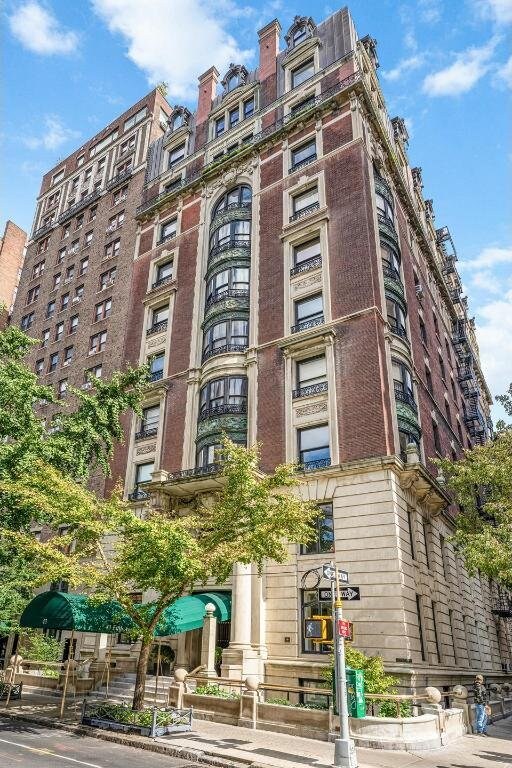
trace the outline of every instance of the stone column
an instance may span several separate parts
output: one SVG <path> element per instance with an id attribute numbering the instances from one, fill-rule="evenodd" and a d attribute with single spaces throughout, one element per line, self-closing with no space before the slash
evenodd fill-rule
<path id="1" fill-rule="evenodd" d="M 105 658 L 108 646 L 108 634 L 104 633 L 100 633 L 95 636 L 94 655 L 95 659 L 102 662 Z"/>
<path id="2" fill-rule="evenodd" d="M 222 660 L 222 676 L 238 680 L 242 679 L 249 674 L 258 674 L 258 655 L 251 645 L 252 609 L 251 592 L 252 570 L 251 566 L 236 564 L 233 571 L 231 633 L 230 646 L 224 650 Z"/>
<path id="3" fill-rule="evenodd" d="M 203 621 L 201 655 L 201 665 L 205 668 L 200 671 L 199 676 L 209 678 L 217 678 L 217 674 L 215 668 L 215 656 L 217 625 L 217 620 L 214 615 L 215 609 L 215 605 L 209 602 L 205 607 L 206 614 Z"/>

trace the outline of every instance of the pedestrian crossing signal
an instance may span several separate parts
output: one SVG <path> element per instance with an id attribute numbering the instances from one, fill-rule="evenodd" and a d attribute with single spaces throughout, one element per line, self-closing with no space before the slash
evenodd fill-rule
<path id="1" fill-rule="evenodd" d="M 318 642 L 332 642 L 333 636 L 333 631 L 332 618 L 328 616 L 314 616 L 308 619 L 305 619 L 304 626 L 304 635 L 306 639 Z"/>

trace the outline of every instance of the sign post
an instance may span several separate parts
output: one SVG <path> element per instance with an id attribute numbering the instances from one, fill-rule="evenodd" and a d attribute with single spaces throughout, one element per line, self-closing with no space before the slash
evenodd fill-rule
<path id="1" fill-rule="evenodd" d="M 337 567 L 333 565 L 334 573 L 334 580 L 336 591 L 336 598 L 334 605 L 333 625 L 334 631 L 334 652 L 336 691 L 336 696 L 340 722 L 340 736 L 335 739 L 334 760 L 334 765 L 340 768 L 357 768 L 358 765 L 354 742 L 350 739 L 348 715 L 347 688 L 345 662 L 344 636 L 348 629 L 347 622 L 343 620 L 342 609 L 342 603 L 340 595 L 340 581 Z M 342 579 L 345 583 L 349 580 L 346 573 L 346 579 Z"/>

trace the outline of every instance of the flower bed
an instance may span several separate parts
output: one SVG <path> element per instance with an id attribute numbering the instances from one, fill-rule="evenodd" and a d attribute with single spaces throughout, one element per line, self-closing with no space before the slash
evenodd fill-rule
<path id="1" fill-rule="evenodd" d="M 106 701 L 92 702 L 84 699 L 82 714 L 82 724 L 103 729 L 127 732 L 136 732 L 148 737 L 162 736 L 169 733 L 192 730 L 192 708 L 186 709 L 148 707 L 139 711 L 134 711 L 126 704 Z"/>

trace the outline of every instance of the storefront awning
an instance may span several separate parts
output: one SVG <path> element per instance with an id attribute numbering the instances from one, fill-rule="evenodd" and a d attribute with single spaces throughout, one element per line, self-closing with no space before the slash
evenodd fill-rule
<path id="1" fill-rule="evenodd" d="M 115 601 L 99 603 L 86 595 L 49 591 L 38 595 L 27 605 L 20 619 L 20 626 L 34 628 L 69 630 L 97 633 L 127 632 L 136 629 L 131 619 L 125 612 L 121 605 Z M 231 616 L 231 593 L 218 592 L 197 593 L 180 598 L 165 610 L 155 632 L 156 637 L 178 634 L 202 627 L 206 604 L 211 603 L 215 605 L 215 615 L 219 621 L 229 620 Z"/>

